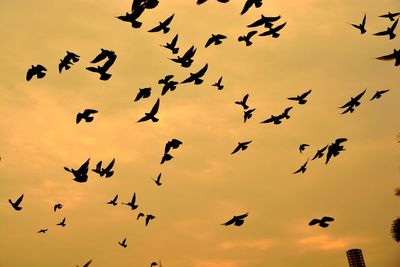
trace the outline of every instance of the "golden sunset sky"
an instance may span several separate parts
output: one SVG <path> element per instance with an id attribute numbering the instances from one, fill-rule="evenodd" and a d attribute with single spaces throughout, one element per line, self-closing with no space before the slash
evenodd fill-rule
<path id="1" fill-rule="evenodd" d="M 394 61 L 381 61 L 374 59 L 399 49 L 399 36 L 392 40 L 372 35 L 392 25 L 391 21 L 377 16 L 400 11 L 398 0 L 364 1 L 329 0 L 265 1 L 260 9 L 252 8 L 241 17 L 244 0 L 233 0 L 225 4 L 212 0 L 197 6 L 195 0 L 162 0 L 155 9 L 145 11 L 141 17 L 142 27 L 135 29 L 115 17 L 130 11 L 132 1 L 79 0 L 59 1 L 46 0 L 26 1 L 1 0 L 0 4 L 1 26 L 0 81 L 0 267 L 58 267 L 81 266 L 92 258 L 92 267 L 127 266 L 150 266 L 150 262 L 161 260 L 164 267 L 310 267 L 347 267 L 346 249 L 361 248 L 368 267 L 400 267 L 399 245 L 390 238 L 391 221 L 400 216 L 399 203 L 393 192 L 399 185 L 400 146 L 395 141 L 399 131 L 400 67 L 394 67 Z M 282 17 L 277 24 L 287 22 L 279 38 L 253 36 L 253 46 L 247 47 L 236 39 L 251 30 L 247 26 L 262 15 Z M 88 183 L 77 183 L 64 167 L 77 168 L 89 158 L 91 170 L 98 161 L 109 162 L 115 157 L 114 175 L 106 180 L 90 170 Z M 100 81 L 98 75 L 85 69 L 102 48 L 115 51 L 117 59 L 109 71 L 112 75 L 109 81 Z M 179 84 L 176 90 L 163 96 L 158 80 L 171 73 L 178 82 L 201 69 L 207 62 L 209 66 L 202 85 Z M 193 65 L 186 69 L 171 61 L 172 53 L 159 45 L 169 42 L 178 33 L 179 56 L 193 44 L 197 49 Z M 325 165 L 325 158 L 311 161 L 316 151 L 339 138 L 347 138 L 344 151 Z M 80 55 L 80 60 L 67 71 L 58 74 L 58 63 L 67 50 Z M 170 161 L 160 165 L 166 142 L 173 138 L 181 140 L 184 144 L 170 153 L 175 157 Z M 153 105 L 160 97 L 159 122 L 136 123 Z M 341 106 L 366 88 L 366 92 L 354 113 L 341 114 Z M 259 123 L 274 114 L 279 114 L 288 106 L 293 106 L 289 119 L 278 125 Z M 27 69 L 40 63 L 48 69 L 46 77 L 25 81 Z M 249 108 L 256 108 L 251 119 L 243 123 L 243 109 L 234 103 L 248 93 Z M 75 115 L 87 108 L 99 110 L 91 123 L 75 123 Z M 146 32 L 174 13 L 169 34 Z M 329 227 L 307 226 L 310 219 L 330 216 L 336 218 Z M 220 46 L 203 47 L 213 32 L 228 36 Z M 248 212 L 249 216 L 241 227 L 220 225 L 233 217 Z M 305 106 L 286 99 L 312 89 Z M 147 227 L 135 218 L 139 211 L 157 216 Z M 152 87 L 151 97 L 134 103 L 139 88 Z M 348 23 L 360 23 L 365 13 L 367 33 L 362 35 Z M 231 155 L 238 142 L 253 140 L 247 150 Z M 15 211 L 7 201 L 16 199 L 23 193 L 22 211 Z M 129 201 L 135 191 L 139 208 L 134 211 L 120 203 Z M 381 99 L 369 101 L 375 91 L 390 89 Z M 304 174 L 292 174 L 309 158 L 307 170 Z M 211 85 L 221 76 L 225 87 L 220 91 Z M 117 206 L 106 205 L 117 193 L 119 197 Z M 162 184 L 159 188 L 152 181 L 160 172 Z M 298 149 L 301 143 L 311 144 L 301 155 Z M 52 212 L 55 202 L 65 205 L 60 211 Z M 67 226 L 63 228 L 55 225 L 65 217 Z M 117 244 L 127 238 L 127 249 Z M 49 228 L 46 234 L 36 233 L 41 228 Z"/>

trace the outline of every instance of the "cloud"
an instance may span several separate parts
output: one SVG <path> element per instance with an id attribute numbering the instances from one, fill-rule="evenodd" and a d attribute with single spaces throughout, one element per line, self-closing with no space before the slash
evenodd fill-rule
<path id="1" fill-rule="evenodd" d="M 299 245 L 304 248 L 307 248 L 315 250 L 321 250 L 325 251 L 332 250 L 342 250 L 348 247 L 350 247 L 354 240 L 354 238 L 350 237 L 334 237 L 327 235 L 314 235 L 316 236 L 311 236 L 303 238 L 298 241 L 298 245 Z"/>
<path id="2" fill-rule="evenodd" d="M 231 260 L 199 260 L 201 261 L 197 261 L 195 264 L 196 267 L 234 267 L 239 266 L 239 262 Z"/>
<path id="3" fill-rule="evenodd" d="M 271 239 L 253 239 L 255 240 L 235 241 L 228 241 L 218 244 L 218 248 L 223 250 L 240 249 L 249 249 L 256 250 L 265 251 L 277 245 L 278 241 Z"/>

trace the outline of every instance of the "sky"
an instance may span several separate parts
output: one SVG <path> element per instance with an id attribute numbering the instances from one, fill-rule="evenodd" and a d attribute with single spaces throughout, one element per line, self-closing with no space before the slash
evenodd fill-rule
<path id="1" fill-rule="evenodd" d="M 391 61 L 375 60 L 398 49 L 398 40 L 372 35 L 389 27 L 392 23 L 378 15 L 400 11 L 398 0 L 354 1 L 335 0 L 263 1 L 263 6 L 240 15 L 244 1 L 233 0 L 225 4 L 212 0 L 198 6 L 195 0 L 162 0 L 155 9 L 145 11 L 141 17 L 142 27 L 135 29 L 115 17 L 130 11 L 131 1 L 78 0 L 64 1 L 20 1 L 2 0 L 0 4 L 1 26 L 0 61 L 0 157 L 0 267 L 20 267 L 81 266 L 92 258 L 92 266 L 150 266 L 151 262 L 161 260 L 163 266 L 184 267 L 347 266 L 346 249 L 362 248 L 367 266 L 400 267 L 399 245 L 390 236 L 391 221 L 400 216 L 399 199 L 394 196 L 394 189 L 400 186 L 400 148 L 395 136 L 399 133 L 399 68 Z M 236 39 L 251 29 L 246 27 L 262 16 L 281 16 L 280 23 L 287 22 L 277 38 L 254 36 L 252 46 L 246 47 Z M 114 175 L 106 179 L 89 170 L 87 183 L 77 183 L 64 167 L 78 169 L 89 157 L 91 170 L 100 159 L 106 164 L 115 158 Z M 102 48 L 115 51 L 117 59 L 109 71 L 113 76 L 107 81 L 99 81 L 99 75 L 86 70 Z M 179 84 L 175 91 L 162 95 L 158 80 L 171 73 L 179 83 L 207 64 L 208 70 L 201 85 Z M 197 50 L 192 67 L 185 69 L 168 59 L 174 56 L 160 45 L 170 41 L 178 33 L 179 56 L 194 44 Z M 311 161 L 316 151 L 339 138 L 346 138 L 345 150 L 325 164 L 325 158 Z M 68 50 L 81 56 L 69 71 L 58 72 L 58 63 Z M 173 138 L 181 140 L 184 144 L 171 152 L 174 158 L 160 165 L 166 142 Z M 366 88 L 366 92 L 353 113 L 341 114 L 341 106 Z M 43 79 L 25 80 L 27 69 L 38 64 L 45 66 L 48 72 Z M 290 118 L 277 125 L 259 123 L 291 106 Z M 88 108 L 99 110 L 92 122 L 75 124 L 76 114 Z M 158 122 L 137 122 L 154 104 L 159 97 Z M 249 108 L 255 108 L 252 118 L 243 124 L 243 108 L 234 103 L 247 94 Z M 146 32 L 174 13 L 168 34 Z M 209 37 L 217 32 L 228 36 L 220 46 L 203 47 Z M 325 216 L 336 218 L 328 227 L 308 226 L 309 220 Z M 220 225 L 233 217 L 248 212 L 248 216 L 241 227 Z M 152 87 L 151 97 L 134 102 L 139 88 Z M 306 92 L 312 90 L 305 105 L 286 99 Z M 14 211 L 7 199 L 15 200 L 23 193 L 22 211 Z M 348 23 L 360 23 L 365 13 L 367 33 L 362 34 Z M 137 197 L 138 209 L 133 211 L 120 203 L 129 201 L 134 193 Z M 139 211 L 157 217 L 145 226 L 143 219 L 135 220 Z M 238 142 L 251 141 L 248 149 L 231 155 Z M 378 100 L 369 101 L 376 90 L 391 89 Z M 292 174 L 309 159 L 306 173 Z M 219 90 L 212 86 L 222 75 L 224 88 Z M 107 204 L 117 193 L 119 197 L 116 207 Z M 152 181 L 160 172 L 162 185 L 158 186 Z M 298 148 L 303 142 L 310 145 L 302 154 Z M 63 203 L 63 209 L 53 212 L 54 203 Z M 128 245 L 125 249 L 117 244 L 125 238 Z M 56 226 L 66 216 L 66 227 Z M 47 234 L 37 234 L 38 229 L 48 228 Z"/>

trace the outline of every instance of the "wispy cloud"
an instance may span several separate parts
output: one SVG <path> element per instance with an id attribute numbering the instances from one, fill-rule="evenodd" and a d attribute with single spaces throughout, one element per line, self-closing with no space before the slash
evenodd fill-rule
<path id="1" fill-rule="evenodd" d="M 219 244 L 218 243 L 218 248 L 222 250 L 243 249 L 247 249 L 265 251 L 279 244 L 280 243 L 276 240 L 272 239 L 256 239 L 252 240 L 232 241 L 226 241 Z"/>

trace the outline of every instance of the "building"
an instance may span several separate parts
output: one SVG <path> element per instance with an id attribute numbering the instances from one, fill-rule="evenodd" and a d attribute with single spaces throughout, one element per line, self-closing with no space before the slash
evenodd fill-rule
<path id="1" fill-rule="evenodd" d="M 361 249 L 351 249 L 346 252 L 349 265 L 349 267 L 366 267 L 363 256 Z"/>

